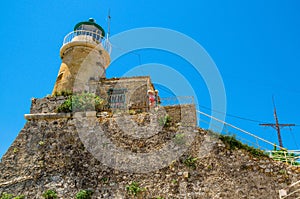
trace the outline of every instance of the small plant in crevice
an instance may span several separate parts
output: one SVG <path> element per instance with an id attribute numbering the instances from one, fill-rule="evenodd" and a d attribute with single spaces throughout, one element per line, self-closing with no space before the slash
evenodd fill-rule
<path id="1" fill-rule="evenodd" d="M 92 195 L 93 195 L 93 191 L 91 190 L 80 190 L 76 195 L 76 199 L 91 199 Z"/>
<path id="2" fill-rule="evenodd" d="M 185 144 L 186 140 L 185 139 L 185 134 L 181 133 L 177 133 L 179 134 L 176 134 L 173 140 L 174 140 L 175 144 L 180 145 L 181 145 Z"/>
<path id="3" fill-rule="evenodd" d="M 138 194 L 146 190 L 144 189 L 146 188 L 141 188 L 139 184 L 140 183 L 138 183 L 134 181 L 131 183 L 132 184 L 126 186 L 126 190 L 129 195 L 137 196 Z"/>
<path id="4" fill-rule="evenodd" d="M 196 168 L 196 162 L 198 159 L 198 158 L 191 156 L 190 156 L 184 160 L 183 163 L 187 166 L 194 169 Z"/>
<path id="5" fill-rule="evenodd" d="M 158 117 L 158 122 L 160 126 L 166 127 L 170 127 L 172 122 L 172 118 L 167 114 L 166 115 L 159 118 Z"/>
<path id="6" fill-rule="evenodd" d="M 102 177 L 101 180 L 103 183 L 103 184 L 107 184 L 109 182 L 109 178 L 105 177 Z"/>
<path id="7" fill-rule="evenodd" d="M 21 196 L 17 196 L 12 199 L 25 199 L 25 196 L 23 195 L 19 195 Z"/>
<path id="8" fill-rule="evenodd" d="M 13 199 L 13 195 L 11 194 L 9 194 L 5 192 L 3 194 L 2 192 L 0 199 Z"/>
<path id="9" fill-rule="evenodd" d="M 42 146 L 46 143 L 44 141 L 40 141 L 38 142 L 39 146 Z"/>
<path id="10" fill-rule="evenodd" d="M 287 171 L 283 169 L 282 168 L 279 172 L 279 174 L 283 175 L 287 174 Z"/>
<path id="11" fill-rule="evenodd" d="M 16 153 L 20 150 L 18 148 L 14 148 L 13 151 L 13 153 Z"/>
<path id="12" fill-rule="evenodd" d="M 136 111 L 131 109 L 131 110 L 128 111 L 128 114 L 131 115 L 135 115 L 136 113 Z"/>
<path id="13" fill-rule="evenodd" d="M 48 199 L 57 199 L 58 198 L 57 193 L 55 190 L 51 190 L 51 189 L 46 191 L 42 194 L 43 198 Z"/>

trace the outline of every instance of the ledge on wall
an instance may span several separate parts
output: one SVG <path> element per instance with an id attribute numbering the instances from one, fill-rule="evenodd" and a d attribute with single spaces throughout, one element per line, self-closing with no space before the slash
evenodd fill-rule
<path id="1" fill-rule="evenodd" d="M 24 114 L 25 119 L 29 121 L 31 120 L 54 119 L 64 118 L 81 117 L 96 117 L 96 111 L 87 111 L 85 112 L 64 113 L 46 113 L 28 114 Z"/>
<path id="2" fill-rule="evenodd" d="M 24 115 L 25 119 L 29 121 L 32 120 L 50 119 L 52 119 L 67 118 L 71 118 L 72 116 L 72 114 L 70 113 L 40 113 L 36 114 L 26 114 Z"/>

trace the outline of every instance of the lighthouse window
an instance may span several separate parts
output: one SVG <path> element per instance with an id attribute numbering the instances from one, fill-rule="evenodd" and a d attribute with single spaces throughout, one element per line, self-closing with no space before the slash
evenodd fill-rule
<path id="1" fill-rule="evenodd" d="M 76 32 L 77 31 L 75 36 L 82 35 L 88 36 L 93 38 L 94 41 L 101 42 L 102 36 L 101 37 L 102 31 L 100 30 L 96 27 L 92 25 L 87 25 L 83 24 L 76 28 Z"/>
<path id="2" fill-rule="evenodd" d="M 128 89 L 109 89 L 108 92 L 108 101 L 110 108 L 115 109 L 125 109 L 126 105 L 126 98 L 125 94 L 127 90 Z"/>
<path id="3" fill-rule="evenodd" d="M 57 78 L 57 81 L 60 81 L 62 79 L 63 75 L 63 73 L 60 73 Z"/>

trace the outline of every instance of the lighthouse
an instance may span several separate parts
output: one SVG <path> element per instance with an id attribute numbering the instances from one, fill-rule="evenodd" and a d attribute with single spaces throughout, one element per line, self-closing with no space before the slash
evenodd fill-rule
<path id="1" fill-rule="evenodd" d="M 62 46 L 60 50 L 60 55 L 62 62 L 58 74 L 54 88 L 52 92 L 53 95 L 62 92 L 78 92 L 87 90 L 88 84 L 90 80 L 98 81 L 105 78 L 105 69 L 109 66 L 110 62 L 110 55 L 111 46 L 107 38 L 105 38 L 105 32 L 103 28 L 95 22 L 95 21 L 92 17 L 87 21 L 81 22 L 75 25 L 74 30 L 65 36 Z"/>

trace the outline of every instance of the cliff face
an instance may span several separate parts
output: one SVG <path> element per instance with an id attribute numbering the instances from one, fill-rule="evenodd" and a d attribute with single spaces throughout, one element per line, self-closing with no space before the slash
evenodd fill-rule
<path id="1" fill-rule="evenodd" d="M 182 126 L 178 123 L 170 123 L 164 127 L 153 125 L 151 121 L 160 121 L 159 110 L 148 113 L 142 113 L 131 115 L 121 113 L 113 115 L 106 114 L 96 117 L 89 113 L 85 113 L 66 115 L 43 115 L 32 117 L 25 125 L 12 145 L 2 159 L 0 166 L 0 195 L 4 192 L 18 195 L 23 194 L 28 198 L 41 198 L 42 193 L 49 189 L 57 190 L 58 198 L 73 198 L 80 189 L 90 189 L 94 191 L 93 198 L 129 198 L 133 196 L 125 189 L 133 182 L 137 182 L 142 191 L 136 197 L 143 198 L 235 198 L 278 198 L 278 191 L 293 182 L 299 180 L 299 171 L 279 162 L 275 162 L 267 157 L 255 157 L 247 151 L 238 149 L 231 149 L 219 139 L 206 131 L 192 127 Z M 145 162 L 139 162 L 133 154 L 147 154 L 164 148 L 167 142 L 174 144 L 169 146 L 171 150 L 182 147 L 187 150 L 176 150 L 171 152 L 180 152 L 176 159 L 167 157 L 163 151 L 154 159 L 145 158 Z M 113 144 L 124 151 L 130 151 L 133 155 L 129 157 L 128 162 L 123 158 L 124 152 L 110 157 L 108 152 L 100 150 L 99 146 L 103 147 L 103 139 L 99 139 L 99 128 L 111 141 L 108 147 Z M 149 137 L 136 137 L 136 132 L 157 132 Z M 64 100 L 53 100 L 59 104 Z M 125 133 L 124 126 L 130 130 Z M 135 168 L 135 164 L 143 165 Z M 134 124 L 127 123 L 134 120 Z"/>

